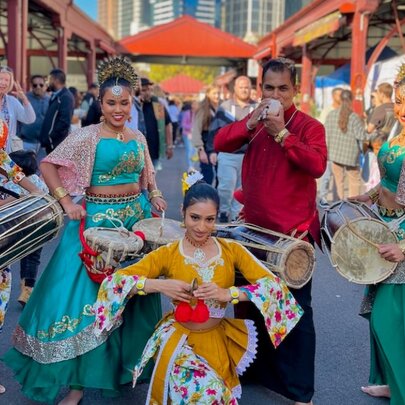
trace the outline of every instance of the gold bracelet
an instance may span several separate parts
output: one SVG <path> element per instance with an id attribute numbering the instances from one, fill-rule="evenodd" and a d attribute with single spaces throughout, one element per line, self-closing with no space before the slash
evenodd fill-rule
<path id="1" fill-rule="evenodd" d="M 153 198 L 158 197 L 163 198 L 163 194 L 162 193 L 159 189 L 155 189 L 155 190 L 150 191 L 148 197 L 150 202 Z"/>
<path id="2" fill-rule="evenodd" d="M 240 291 L 239 288 L 235 287 L 236 286 L 231 286 L 229 289 L 230 294 L 231 298 L 231 300 L 230 302 L 234 305 L 238 304 L 239 302 Z"/>
<path id="3" fill-rule="evenodd" d="M 12 181 L 16 184 L 18 184 L 25 176 L 25 174 L 21 171 L 22 172 L 18 172 L 13 176 Z"/>
<path id="4" fill-rule="evenodd" d="M 145 276 L 139 276 L 138 280 L 137 280 L 135 285 L 137 292 L 138 295 L 142 296 L 147 295 L 144 288 L 145 288 L 145 283 L 147 279 Z"/>
<path id="5" fill-rule="evenodd" d="M 376 203 L 378 201 L 379 197 L 379 189 L 377 188 L 373 188 L 367 192 L 367 194 L 373 203 Z"/>
<path id="6" fill-rule="evenodd" d="M 287 134 L 289 132 L 288 129 L 284 128 L 274 137 L 276 138 L 274 138 L 277 143 L 281 143 L 282 142 L 284 138 Z"/>
<path id="7" fill-rule="evenodd" d="M 58 201 L 60 200 L 69 194 L 65 188 L 63 187 L 57 187 L 53 192 L 52 194 L 54 198 Z"/>

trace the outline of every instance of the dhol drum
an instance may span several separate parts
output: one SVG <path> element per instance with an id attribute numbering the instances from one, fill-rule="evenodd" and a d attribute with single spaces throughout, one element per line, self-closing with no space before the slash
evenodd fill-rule
<path id="1" fill-rule="evenodd" d="M 162 218 L 148 218 L 138 221 L 132 228 L 133 231 L 139 231 L 143 233 L 145 237 L 145 243 L 143 252 L 147 253 L 155 249 L 166 244 L 180 239 L 184 237 L 185 231 L 180 222 L 172 219 Z"/>
<path id="2" fill-rule="evenodd" d="M 321 230 L 322 240 L 332 264 L 341 275 L 352 282 L 360 284 L 374 284 L 384 280 L 392 274 L 397 267 L 397 263 L 390 262 L 382 258 L 378 251 L 378 244 L 398 243 L 398 239 L 385 222 L 383 222 L 380 216 L 364 203 L 348 201 L 339 201 L 327 208 L 321 222 Z"/>
<path id="3" fill-rule="evenodd" d="M 120 263 L 133 258 L 137 256 L 142 249 L 144 243 L 142 239 L 122 226 L 114 228 L 100 227 L 94 227 L 83 230 L 83 220 L 81 227 L 80 237 L 83 245 L 83 250 L 80 255 L 89 276 L 95 282 L 100 283 L 109 275 L 113 273 L 116 269 L 120 267 Z"/>
<path id="4" fill-rule="evenodd" d="M 0 268 L 4 268 L 21 259 L 30 253 L 41 247 L 47 242 L 58 236 L 59 232 L 63 225 L 63 210 L 57 201 L 49 195 L 29 194 L 0 207 Z"/>
<path id="5" fill-rule="evenodd" d="M 312 276 L 316 261 L 314 248 L 310 243 L 293 237 L 272 231 L 249 224 L 241 225 L 229 225 L 217 227 L 217 236 L 235 240 L 243 245 L 249 250 L 271 270 L 283 279 L 289 287 L 297 289 L 301 288 L 308 283 Z"/>

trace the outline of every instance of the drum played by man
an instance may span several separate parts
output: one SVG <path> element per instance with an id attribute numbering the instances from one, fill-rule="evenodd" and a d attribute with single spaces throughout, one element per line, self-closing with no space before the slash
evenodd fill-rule
<path id="1" fill-rule="evenodd" d="M 284 58 L 270 59 L 263 67 L 262 82 L 263 100 L 257 108 L 243 120 L 231 124 L 221 129 L 216 136 L 214 146 L 217 151 L 232 152 L 245 144 L 249 144 L 243 163 L 242 180 L 244 203 L 244 215 L 247 222 L 289 235 L 296 230 L 298 235 L 308 230 L 308 240 L 319 243 L 320 227 L 316 205 L 316 180 L 325 172 L 327 155 L 324 126 L 316 120 L 296 109 L 293 99 L 297 92 L 296 83 L 296 69 L 292 61 Z M 302 288 L 291 291 L 304 310 L 304 315 L 297 326 L 286 341 L 276 351 L 262 341 L 255 369 L 257 374 L 254 378 L 267 387 L 300 404 L 312 404 L 314 389 L 315 334 L 311 302 L 311 281 Z M 270 99 L 278 100 L 281 106 L 278 112 L 262 113 Z M 257 319 L 251 307 L 244 316 Z"/>

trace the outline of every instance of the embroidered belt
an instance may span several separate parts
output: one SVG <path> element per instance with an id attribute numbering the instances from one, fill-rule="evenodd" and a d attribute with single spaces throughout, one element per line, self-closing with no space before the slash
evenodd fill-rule
<path id="1" fill-rule="evenodd" d="M 114 204 L 127 203 L 135 201 L 141 196 L 141 193 L 114 194 L 102 194 L 86 193 L 85 198 L 87 202 L 98 204 Z"/>

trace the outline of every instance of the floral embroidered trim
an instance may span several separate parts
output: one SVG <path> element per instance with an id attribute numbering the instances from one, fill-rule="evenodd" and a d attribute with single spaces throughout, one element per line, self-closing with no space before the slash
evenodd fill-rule
<path id="1" fill-rule="evenodd" d="M 133 218 L 131 217 L 139 218 L 143 218 L 143 211 L 140 202 L 136 202 L 131 205 L 127 205 L 126 207 L 119 209 L 115 210 L 114 208 L 110 208 L 105 211 L 105 213 L 97 213 L 92 216 L 92 220 L 97 223 L 103 220 L 107 217 L 113 218 L 117 218 L 124 222 L 128 218 Z"/>
<path id="2" fill-rule="evenodd" d="M 248 331 L 248 346 L 245 353 L 240 360 L 236 367 L 236 372 L 237 370 L 238 375 L 242 375 L 246 370 L 253 362 L 257 355 L 258 335 L 257 330 L 252 320 L 246 320 L 244 321 Z"/>
<path id="3" fill-rule="evenodd" d="M 298 322 L 302 315 L 303 311 L 289 290 L 286 284 L 278 277 L 265 277 L 260 279 L 254 284 L 240 287 L 241 292 L 244 292 L 260 311 L 263 315 L 266 327 L 274 347 L 277 347 Z"/>
<path id="4" fill-rule="evenodd" d="M 94 316 L 91 305 L 87 303 L 83 308 L 82 312 L 79 318 L 73 319 L 66 315 L 62 317 L 60 321 L 55 322 L 49 327 L 47 331 L 41 330 L 37 332 L 37 337 L 39 340 L 43 340 L 56 337 L 56 335 L 65 333 L 67 331 L 74 332 L 75 330 L 83 320 L 85 316 Z"/>
<path id="5" fill-rule="evenodd" d="M 119 163 L 115 166 L 111 172 L 106 174 L 101 175 L 97 176 L 100 183 L 107 182 L 114 179 L 123 173 L 129 173 L 127 174 L 133 173 L 140 172 L 144 164 L 144 155 L 141 150 L 140 153 L 135 154 L 134 150 L 129 152 L 125 152 L 122 156 Z M 135 180 L 138 181 L 138 179 Z"/>

